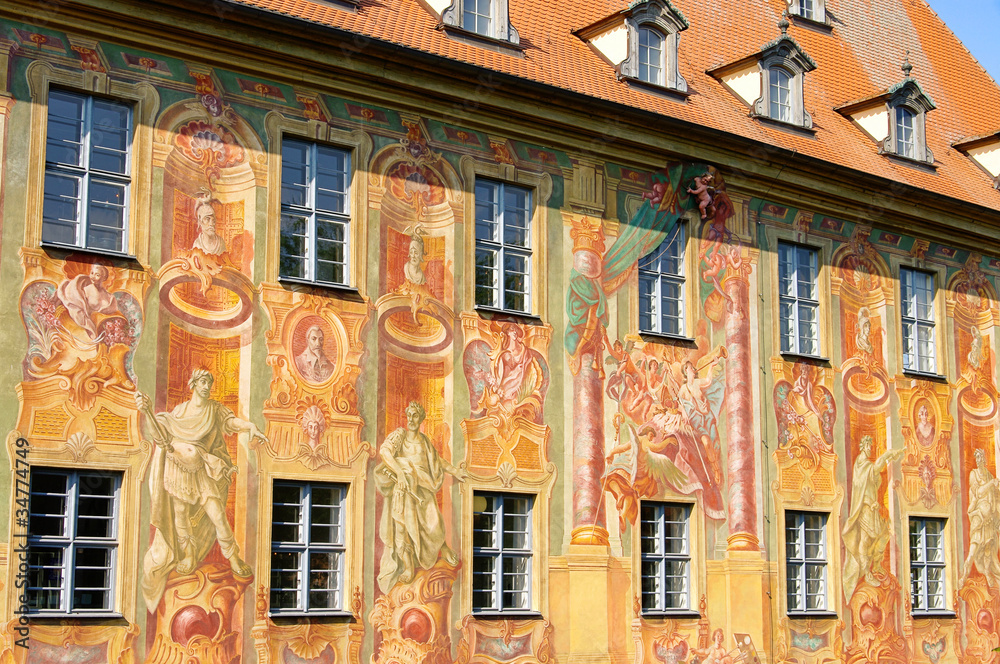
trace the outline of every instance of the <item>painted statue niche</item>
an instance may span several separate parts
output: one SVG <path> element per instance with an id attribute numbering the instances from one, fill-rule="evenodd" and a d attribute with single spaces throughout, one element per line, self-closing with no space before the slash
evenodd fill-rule
<path id="1" fill-rule="evenodd" d="M 390 432 L 378 448 L 379 462 L 373 474 L 376 489 L 383 499 L 378 529 L 381 551 L 377 585 L 382 594 L 376 600 L 368 618 L 382 639 L 372 662 L 418 664 L 452 660 L 448 612 L 454 583 L 460 564 L 459 555 L 446 543 L 445 520 L 437 500 L 447 475 L 462 483 L 469 477 L 464 464 L 454 465 L 438 452 L 428 435 L 421 430 L 427 413 L 421 403 L 414 401 L 405 408 L 405 425 Z"/>
<path id="2" fill-rule="evenodd" d="M 209 74 L 193 73 L 201 94 L 198 99 L 178 102 L 164 110 L 158 124 L 156 139 L 164 147 L 154 154 L 154 165 L 163 167 L 164 263 L 158 271 L 161 308 L 169 319 L 189 331 L 208 337 L 219 337 L 223 330 L 243 335 L 248 342 L 257 289 L 250 278 L 253 271 L 253 241 L 252 224 L 256 214 L 257 188 L 265 185 L 261 143 L 255 133 L 221 98 Z"/>
<path id="3" fill-rule="evenodd" d="M 544 403 L 550 380 L 549 368 L 546 355 L 551 337 L 551 327 L 484 320 L 475 315 L 463 314 L 462 321 L 467 343 L 463 356 L 463 369 L 469 389 L 471 417 L 461 423 L 468 445 L 470 467 L 489 476 L 506 463 L 514 471 L 543 472 L 548 462 L 546 446 L 551 431 L 543 422 Z"/>
<path id="4" fill-rule="evenodd" d="M 142 299 L 148 286 L 148 279 L 145 273 L 115 267 L 105 262 L 71 258 L 64 262 L 50 259 L 42 253 L 31 252 L 24 255 L 27 283 L 20 296 L 20 311 L 28 339 L 28 351 L 23 364 L 24 381 L 55 379 L 73 407 L 81 411 L 90 410 L 101 392 L 114 386 L 123 394 L 134 390 L 133 354 L 143 329 Z"/>
<path id="5" fill-rule="evenodd" d="M 994 661 L 994 651 L 1000 644 L 996 628 L 1000 615 L 1000 543 L 996 534 L 1000 528 L 1000 483 L 996 476 L 996 454 L 995 445 L 991 442 L 972 451 L 974 467 L 968 469 L 968 489 L 965 497 L 966 541 L 967 551 L 962 564 L 958 595 L 965 603 L 963 629 L 967 642 L 964 653 L 968 661 Z"/>
<path id="6" fill-rule="evenodd" d="M 229 661 L 239 653 L 239 633 L 230 631 L 232 614 L 240 597 L 252 581 L 253 569 L 242 559 L 227 512 L 230 486 L 236 471 L 224 436 L 234 433 L 241 437 L 244 447 L 253 439 L 267 440 L 254 423 L 237 417 L 229 408 L 211 397 L 214 376 L 208 370 L 195 368 L 188 382 L 191 397 L 168 412 L 154 413 L 151 400 L 141 392 L 135 392 L 135 406 L 144 417 L 146 435 L 156 444 L 148 477 L 153 537 L 143 561 L 142 590 L 147 607 L 157 615 L 157 634 L 147 662 L 167 662 L 183 653 L 196 653 L 206 661 Z M 205 557 L 217 543 L 227 563 L 207 562 Z M 219 627 L 205 629 L 214 622 Z"/>
<path id="7" fill-rule="evenodd" d="M 423 122 L 419 117 L 403 115 L 400 120 L 408 132 L 398 143 L 386 146 L 374 155 L 370 166 L 369 195 L 371 207 L 379 210 L 381 264 L 384 268 L 380 275 L 376 308 L 380 339 L 404 354 L 427 356 L 443 356 L 451 346 L 454 334 L 454 288 L 455 223 L 462 220 L 464 195 L 462 186 L 454 167 L 428 144 Z"/>
<path id="8" fill-rule="evenodd" d="M 685 350 L 659 344 L 645 344 L 634 339 L 612 341 L 604 339 L 609 356 L 604 361 L 610 367 L 605 390 L 608 399 L 617 404 L 617 411 L 613 418 L 615 433 L 613 447 L 606 452 L 607 469 L 603 483 L 615 497 L 623 531 L 626 522 L 634 524 L 638 514 L 638 504 L 641 499 L 662 496 L 666 492 L 699 496 L 705 515 L 716 522 L 724 519 L 722 458 L 719 420 L 725 397 L 725 367 L 728 351 L 721 345 L 708 352 Z M 698 349 L 710 347 L 703 328 L 697 342 Z"/>

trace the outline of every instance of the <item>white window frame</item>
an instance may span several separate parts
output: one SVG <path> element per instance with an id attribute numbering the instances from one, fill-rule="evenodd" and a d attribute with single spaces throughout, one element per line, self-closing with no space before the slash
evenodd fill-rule
<path id="1" fill-rule="evenodd" d="M 905 105 L 900 105 L 895 107 L 894 111 L 895 131 L 895 153 L 900 156 L 912 159 L 915 159 L 916 147 L 916 131 L 917 113 Z M 903 119 L 909 119 L 908 125 Z"/>
<path id="2" fill-rule="evenodd" d="M 641 258 L 638 265 L 639 285 L 639 328 L 641 332 L 677 337 L 684 337 L 686 325 L 686 292 L 687 287 L 685 265 L 686 259 L 687 223 L 678 220 L 671 232 L 653 252 Z M 664 302 L 668 299 L 663 292 L 669 285 L 677 288 L 677 315 L 670 318 L 676 323 L 676 330 L 664 330 Z M 669 251 L 672 246 L 677 248 L 677 255 L 670 255 L 677 263 L 677 272 L 664 271 L 662 261 L 665 252 Z M 648 324 L 644 324 L 646 315 L 644 311 L 647 299 L 651 302 L 648 315 L 649 319 Z M 651 284 L 650 292 L 644 297 L 643 292 L 644 284 Z"/>
<path id="3" fill-rule="evenodd" d="M 778 315 L 779 323 L 778 334 L 781 353 L 813 357 L 821 357 L 821 345 L 822 337 L 820 315 L 820 306 L 821 296 L 819 279 L 820 271 L 820 252 L 817 248 L 790 242 L 778 241 L 778 284 L 779 302 Z M 809 281 L 813 287 L 812 297 L 802 296 L 796 286 L 799 282 L 800 252 L 807 252 L 812 258 L 814 271 Z M 784 292 L 782 285 L 782 276 L 786 263 L 784 249 L 793 250 L 795 258 L 789 278 L 789 282 L 794 290 L 791 294 Z M 802 312 L 810 309 L 814 312 L 813 321 L 815 328 L 815 335 L 808 339 L 802 336 Z M 791 343 L 783 332 L 786 322 L 793 335 Z M 812 349 L 803 347 L 806 340 L 811 340 L 814 345 Z M 791 306 L 791 316 L 786 316 L 783 311 L 786 306 Z"/>
<path id="4" fill-rule="evenodd" d="M 664 85 L 665 59 L 665 54 L 667 43 L 667 37 L 657 28 L 647 25 L 642 25 L 637 29 L 638 47 L 638 80 L 660 86 Z M 658 42 L 654 48 L 650 41 L 649 36 L 655 37 Z"/>
<path id="5" fill-rule="evenodd" d="M 801 511 L 785 511 L 786 576 L 786 605 L 788 614 L 828 613 L 829 601 L 827 527 L 829 517 L 828 513 Z M 819 541 L 810 543 L 807 536 L 808 532 L 819 533 Z M 808 527 L 808 519 L 820 519 L 819 527 Z M 821 586 L 819 592 L 810 593 L 810 583 L 817 583 Z M 809 545 L 819 547 L 814 556 L 810 554 Z M 810 606 L 810 597 L 818 598 L 814 606 Z"/>
<path id="6" fill-rule="evenodd" d="M 51 154 L 49 148 L 50 128 L 53 118 L 51 104 L 47 105 L 45 151 L 46 155 L 41 229 L 42 245 L 66 247 L 127 256 L 130 245 L 130 218 L 134 129 L 134 105 L 120 100 L 99 97 L 81 92 L 52 87 L 48 92 L 49 103 L 54 95 L 84 100 L 80 148 L 80 162 L 73 164 L 48 160 Z M 93 108 L 95 101 L 116 105 L 126 111 L 125 144 L 123 172 L 119 173 L 92 168 L 93 135 L 100 130 L 94 127 Z M 95 182 L 104 182 L 123 189 L 123 199 L 117 207 L 121 208 L 122 219 L 121 238 L 116 248 L 101 247 L 89 242 L 91 195 L 91 185 Z M 50 176 L 75 178 L 79 183 L 75 219 L 66 221 L 75 226 L 76 238 L 74 242 L 64 242 L 46 238 L 48 228 L 52 228 L 53 222 L 47 222 L 45 214 L 50 193 L 47 184 Z"/>
<path id="7" fill-rule="evenodd" d="M 35 590 L 44 590 L 44 587 L 31 586 L 33 574 L 32 555 L 37 548 L 62 549 L 60 597 L 59 607 L 55 609 L 30 608 L 29 612 L 36 616 L 87 615 L 117 615 L 116 602 L 116 592 L 118 560 L 120 499 L 123 477 L 122 472 L 36 466 L 31 468 L 31 485 L 29 489 L 29 519 L 27 544 L 28 548 L 29 572 L 28 586 L 24 592 L 30 597 Z M 83 548 L 108 549 L 108 577 L 104 604 L 101 608 L 76 608 L 73 604 L 78 587 L 76 581 L 77 566 L 76 561 L 77 551 Z M 89 476 L 98 476 L 112 479 L 113 485 L 112 495 L 93 494 L 111 501 L 110 515 L 94 515 L 90 518 L 106 518 L 109 522 L 110 537 L 85 537 L 78 534 L 80 513 L 81 479 Z M 37 535 L 37 529 L 29 525 L 37 517 L 51 517 L 56 513 L 37 513 L 33 504 L 35 495 L 62 495 L 66 498 L 61 515 L 64 520 L 63 535 Z M 35 490 L 34 481 L 39 473 L 62 475 L 67 478 L 65 495 Z"/>
<path id="8" fill-rule="evenodd" d="M 782 67 L 775 66 L 768 69 L 768 90 L 769 109 L 768 114 L 770 118 L 778 121 L 788 123 L 792 123 L 793 111 L 792 92 L 794 76 Z"/>
<path id="9" fill-rule="evenodd" d="M 945 531 L 947 523 L 945 518 L 922 517 L 911 516 L 909 520 L 909 533 L 911 592 L 911 611 L 914 616 L 947 612 L 946 599 L 946 578 L 947 558 L 945 548 Z M 929 534 L 926 526 L 932 522 L 940 525 L 937 533 L 939 558 L 931 561 L 928 551 Z M 932 570 L 939 570 L 938 591 L 931 595 L 929 577 Z M 932 597 L 936 602 L 937 606 L 930 607 Z"/>
<path id="10" fill-rule="evenodd" d="M 473 299 L 476 307 L 526 315 L 532 313 L 534 258 L 533 254 L 534 192 L 531 188 L 493 179 L 477 177 L 474 190 L 475 206 L 475 220 L 474 286 Z M 505 233 L 508 210 L 505 203 L 507 187 L 517 189 L 526 194 L 527 204 L 523 211 L 525 223 L 524 229 L 525 246 L 505 242 Z M 507 273 L 505 265 L 508 255 L 521 257 L 525 260 L 526 270 L 524 277 L 525 290 L 523 308 L 508 306 L 508 294 L 505 277 Z M 494 186 L 495 195 L 489 221 L 495 226 L 496 232 L 491 240 L 479 237 L 480 201 L 479 193 L 480 187 Z M 478 257 L 481 252 L 489 252 L 495 256 L 494 271 L 495 278 L 492 285 L 481 279 Z M 480 289 L 495 293 L 490 304 L 479 302 Z"/>
<path id="11" fill-rule="evenodd" d="M 351 150 L 336 146 L 305 140 L 298 137 L 283 138 L 281 159 L 282 169 L 282 190 L 280 195 L 279 246 L 279 280 L 298 281 L 334 286 L 347 287 L 351 286 L 352 224 L 352 155 Z M 342 156 L 344 167 L 340 173 L 344 184 L 343 202 L 341 211 L 316 208 L 317 172 L 320 168 L 319 159 L 323 152 L 337 152 Z M 318 279 L 317 223 L 340 224 L 343 230 L 343 263 L 333 263 L 341 266 L 343 277 L 341 281 Z M 306 181 L 306 200 L 304 205 L 287 204 L 284 199 L 284 181 L 285 150 L 290 144 L 305 146 L 309 151 Z M 305 242 L 305 256 L 295 256 L 305 261 L 304 276 L 288 274 L 282 269 L 281 261 L 284 253 L 280 245 L 285 236 L 284 221 L 286 215 L 303 217 L 306 221 Z"/>
<path id="12" fill-rule="evenodd" d="M 298 579 L 300 583 L 295 587 L 275 587 L 273 581 L 270 585 L 270 614 L 274 616 L 283 615 L 318 615 L 344 612 L 346 604 L 345 597 L 348 593 L 345 585 L 347 548 L 346 541 L 346 518 L 348 486 L 341 483 L 276 479 L 272 483 L 271 542 L 271 568 L 272 579 L 275 572 L 274 563 L 275 554 L 286 553 L 299 553 Z M 311 579 L 311 554 L 315 552 L 337 554 L 338 565 L 335 571 L 336 582 L 334 606 L 310 607 L 310 589 L 303 581 Z M 322 524 L 336 527 L 339 534 L 339 541 L 315 543 L 311 541 L 312 512 L 313 504 L 312 500 L 313 490 L 321 487 L 339 492 L 335 507 L 340 518 L 335 524 Z M 300 492 L 299 507 L 299 541 L 274 540 L 275 515 L 274 507 L 278 505 L 291 505 L 295 503 L 278 503 L 273 490 L 281 486 L 298 488 Z M 275 593 L 293 591 L 297 594 L 297 602 L 295 607 L 284 608 L 275 606 Z M 295 522 L 281 522 L 283 526 Z"/>
<path id="13" fill-rule="evenodd" d="M 534 602 L 534 522 L 535 496 L 531 494 L 485 491 L 476 491 L 473 496 L 472 565 L 472 613 L 477 614 L 525 614 L 533 612 Z M 523 587 L 524 600 L 521 606 L 504 606 L 507 574 L 504 570 L 505 562 L 513 559 L 524 560 L 525 577 Z M 493 546 L 476 545 L 477 516 L 486 513 L 477 508 L 477 501 L 482 498 L 497 500 L 491 531 L 481 530 L 477 532 L 492 532 Z M 506 503 L 515 500 L 527 500 L 527 513 L 518 515 L 524 517 L 525 531 L 508 531 L 506 527 Z M 493 560 L 494 579 L 492 589 L 476 591 L 477 560 Z M 503 538 L 509 532 L 517 532 L 524 535 L 524 547 L 506 546 Z M 478 600 L 485 594 L 490 596 L 489 605 Z"/>
<path id="14" fill-rule="evenodd" d="M 639 548 L 640 554 L 640 592 L 641 612 L 645 615 L 660 615 L 691 611 L 691 532 L 690 528 L 691 506 L 683 503 L 675 503 L 643 501 L 640 506 Z M 682 580 L 683 590 L 675 591 L 667 588 L 668 568 L 672 562 L 681 566 L 682 574 L 669 577 Z M 681 538 L 669 538 L 666 528 L 668 523 L 682 525 Z M 681 539 L 681 551 L 668 552 L 667 539 Z M 667 521 L 668 510 L 680 510 L 681 520 Z M 677 597 L 676 606 L 668 606 L 670 597 Z M 647 579 L 652 579 L 653 589 L 647 589 Z M 646 573 L 650 567 L 655 568 L 655 574 Z M 647 536 L 647 528 L 653 532 Z M 647 597 L 653 600 L 647 603 Z"/>
<path id="15" fill-rule="evenodd" d="M 935 308 L 936 289 L 934 273 L 906 267 L 900 267 L 900 306 L 901 338 L 903 354 L 903 367 L 905 372 L 936 375 L 937 369 Z M 928 331 L 929 353 L 921 353 L 920 346 L 922 329 Z M 914 283 L 914 278 L 925 278 L 930 288 L 917 288 Z M 929 317 L 920 316 L 920 307 L 925 307 Z M 920 293 L 927 293 L 927 302 L 920 302 Z M 920 366 L 925 362 L 930 365 L 926 367 Z"/>

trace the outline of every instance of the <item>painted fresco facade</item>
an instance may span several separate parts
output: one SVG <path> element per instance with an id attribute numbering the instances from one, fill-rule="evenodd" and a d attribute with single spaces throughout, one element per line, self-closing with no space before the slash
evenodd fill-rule
<path id="1" fill-rule="evenodd" d="M 88 19 L 66 15 L 47 22 L 0 18 L 0 190 L 4 360 L 2 367 L 6 520 L 0 521 L 0 662 L 434 663 L 621 662 L 991 662 L 1000 643 L 1000 491 L 997 484 L 998 258 L 935 234 L 797 206 L 793 195 L 731 185 L 740 175 L 700 159 L 658 150 L 638 161 L 614 143 L 549 141 L 463 113 L 423 112 L 379 89 L 354 94 L 204 57 L 182 58 L 122 34 L 97 40 Z M 130 216 L 125 255 L 54 249 L 41 244 L 48 93 L 57 88 L 126 101 L 132 109 Z M 28 538 L 25 488 L 30 472 L 56 468 L 118 473 L 114 571 L 109 616 L 21 615 L 20 551 Z M 350 153 L 348 288 L 328 289 L 280 279 L 281 143 L 292 137 L 336 146 Z M 283 482 L 328 483 L 343 488 L 344 544 L 339 610 L 320 617 L 274 611 L 272 510 Z M 474 306 L 475 185 L 477 178 L 520 185 L 531 192 L 531 315 L 506 315 Z M 473 514 L 478 494 L 531 496 L 530 606 L 520 613 L 490 618 L 473 612 Z M 689 509 L 689 609 L 659 616 L 641 609 L 641 505 L 665 502 Z M 779 352 L 778 243 L 817 247 L 821 362 Z M 639 334 L 639 261 L 680 228 L 685 232 L 683 340 Z M 797 617 L 787 607 L 786 513 L 826 513 L 828 615 Z M 899 268 L 935 274 L 937 377 L 903 372 Z M 944 520 L 946 611 L 913 617 L 907 523 L 912 517 Z M 707 174 L 713 184 L 708 202 L 697 191 Z M 201 461 L 183 467 L 184 445 Z"/>

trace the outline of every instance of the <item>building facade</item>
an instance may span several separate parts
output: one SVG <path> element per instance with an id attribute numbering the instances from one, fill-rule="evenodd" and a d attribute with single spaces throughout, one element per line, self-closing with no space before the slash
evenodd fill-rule
<path id="1" fill-rule="evenodd" d="M 0 662 L 419 664 L 842 662 L 998 662 L 1000 657 L 1000 483 L 997 479 L 1000 323 L 1000 90 L 923 1 L 759 0 L 716 7 L 688 0 L 574 0 L 548 7 L 517 0 L 70 0 L 0 6 L 0 315 L 3 452 L 0 494 L 10 513 L 0 524 Z"/>

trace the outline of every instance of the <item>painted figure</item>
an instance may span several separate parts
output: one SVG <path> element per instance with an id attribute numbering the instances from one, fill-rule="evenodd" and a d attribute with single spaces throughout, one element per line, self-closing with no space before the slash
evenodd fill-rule
<path id="1" fill-rule="evenodd" d="M 881 582 L 877 576 L 881 573 L 875 567 L 880 561 L 889 542 L 890 528 L 882 513 L 879 497 L 882 481 L 882 472 L 891 461 L 901 458 L 905 452 L 905 448 L 889 449 L 874 461 L 870 458 L 873 450 L 873 440 L 871 436 L 864 436 L 861 441 L 858 457 L 854 465 L 852 478 L 851 511 L 843 531 L 844 543 L 847 556 L 844 573 L 844 588 L 847 599 L 851 598 L 861 575 L 872 586 L 879 586 Z"/>
<path id="2" fill-rule="evenodd" d="M 871 338 L 871 326 L 870 311 L 868 307 L 861 307 L 858 312 L 857 329 L 855 340 L 856 349 L 860 353 L 867 355 L 874 355 L 874 345 Z"/>
<path id="3" fill-rule="evenodd" d="M 199 233 L 193 244 L 191 249 L 197 249 L 209 255 L 217 255 L 225 253 L 227 248 L 224 239 L 216 233 L 216 213 L 208 197 L 202 197 L 195 207 L 195 215 Z"/>
<path id="4" fill-rule="evenodd" d="M 107 290 L 106 285 L 111 275 L 110 268 L 99 264 L 93 264 L 88 274 L 82 274 L 62 282 L 57 288 L 56 295 L 65 307 L 71 319 L 84 330 L 91 340 L 97 338 L 97 323 L 93 317 L 97 314 L 110 315 L 119 311 L 117 302 L 112 294 Z"/>
<path id="5" fill-rule="evenodd" d="M 408 257 L 407 261 L 404 265 L 403 269 L 406 280 L 415 285 L 424 285 L 426 278 L 422 266 L 423 265 L 425 248 L 423 238 L 415 231 L 411 236 L 408 252 Z"/>
<path id="6" fill-rule="evenodd" d="M 326 446 L 321 439 L 327 427 L 326 418 L 321 408 L 315 404 L 308 407 L 303 413 L 300 419 L 300 425 L 307 441 L 300 443 L 298 451 L 300 460 L 309 468 L 314 470 L 326 464 L 333 463 L 329 457 Z"/>
<path id="7" fill-rule="evenodd" d="M 962 575 L 959 586 L 964 585 L 974 567 L 985 576 L 990 586 L 996 588 L 1000 587 L 1000 540 L 997 535 L 1000 530 L 1000 481 L 993 476 L 986 464 L 986 456 L 983 450 L 977 449 L 974 453 L 976 468 L 970 472 L 968 485 L 969 497 L 968 515 L 969 519 L 969 551 L 963 566 Z"/>
<path id="8" fill-rule="evenodd" d="M 695 188 L 687 188 L 686 191 L 697 198 L 701 219 L 707 219 L 709 215 L 714 214 L 715 210 L 713 203 L 714 192 L 715 190 L 712 186 L 713 176 L 710 172 L 694 178 Z"/>
<path id="9" fill-rule="evenodd" d="M 226 516 L 226 502 L 230 483 L 236 470 L 227 450 L 223 435 L 231 433 L 243 433 L 254 439 L 268 440 L 254 423 L 237 417 L 225 406 L 209 397 L 214 377 L 205 369 L 195 369 L 188 384 L 192 392 L 190 400 L 179 405 L 170 412 L 153 414 L 149 397 L 138 391 L 134 395 L 137 408 L 144 414 L 147 432 L 156 444 L 148 483 L 151 501 L 151 523 L 155 530 L 154 539 L 144 558 L 142 588 L 147 605 L 151 610 L 158 605 L 168 576 L 173 570 L 182 575 L 191 573 L 217 540 L 235 575 L 249 577 L 253 571 L 239 556 L 234 534 Z"/>
<path id="10" fill-rule="evenodd" d="M 446 544 L 443 518 L 436 501 L 436 495 L 443 483 L 445 474 L 450 474 L 460 481 L 465 481 L 467 473 L 441 458 L 426 435 L 419 430 L 425 416 L 425 410 L 418 402 L 411 402 L 406 410 L 407 427 L 397 429 L 387 436 L 379 451 L 381 462 L 375 469 L 375 483 L 378 490 L 385 498 L 379 532 L 384 546 L 378 583 L 383 592 L 388 592 L 397 582 L 408 583 L 412 581 L 418 568 L 429 569 L 435 564 L 440 554 L 449 565 L 457 565 L 458 557 Z"/>
<path id="11" fill-rule="evenodd" d="M 734 660 L 730 651 L 724 647 L 724 634 L 722 628 L 718 628 L 713 632 L 712 641 L 708 648 L 702 649 L 695 649 L 694 652 L 702 657 L 699 664 L 733 664 Z"/>
<path id="12" fill-rule="evenodd" d="M 321 326 L 313 325 L 306 332 L 306 348 L 295 357 L 295 365 L 305 380 L 312 382 L 322 382 L 329 378 L 334 370 L 334 364 L 326 357 L 324 348 L 325 334 Z"/>
<path id="13" fill-rule="evenodd" d="M 983 341 L 982 334 L 977 325 L 973 325 L 970 329 L 971 334 L 970 349 L 967 355 L 968 365 L 974 370 L 979 370 L 983 363 L 984 358 Z"/>
<path id="14" fill-rule="evenodd" d="M 929 447 L 933 445 L 935 432 L 935 425 L 931 418 L 930 412 L 926 404 L 922 404 L 918 410 L 918 421 L 914 431 L 918 442 L 925 447 Z"/>

